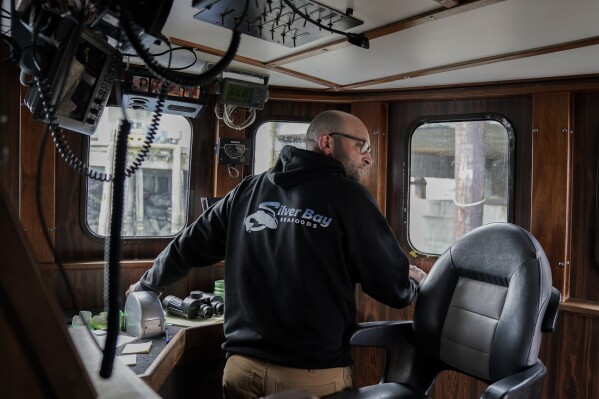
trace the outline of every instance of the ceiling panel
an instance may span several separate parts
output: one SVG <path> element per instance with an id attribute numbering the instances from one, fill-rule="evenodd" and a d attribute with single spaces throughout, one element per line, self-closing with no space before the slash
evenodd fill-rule
<path id="1" fill-rule="evenodd" d="M 304 88 L 327 88 L 319 80 L 343 86 L 349 84 L 466 62 L 472 62 L 483 58 L 540 48 L 586 38 L 599 37 L 599 24 L 595 22 L 599 12 L 599 0 L 483 0 L 477 2 L 462 0 L 462 9 L 471 4 L 485 5 L 473 10 L 442 18 L 371 40 L 368 51 L 351 45 L 278 66 L 318 79 L 311 81 L 265 69 L 260 71 L 271 74 L 271 85 Z M 370 86 L 374 88 L 399 88 L 454 84 L 458 82 L 498 81 L 505 79 L 557 76 L 565 76 L 582 69 L 586 73 L 599 73 L 599 63 L 578 65 L 576 59 L 562 60 L 561 57 L 579 57 L 583 60 L 593 60 L 596 48 L 588 47 L 529 60 L 508 61 L 511 69 L 507 72 L 505 63 L 407 79 Z M 320 0 L 323 5 L 342 11 L 353 4 L 355 17 L 364 21 L 363 25 L 354 28 L 352 32 L 363 32 L 437 10 L 444 10 L 436 0 Z M 191 1 L 175 1 L 163 32 L 166 36 L 185 40 L 218 51 L 226 51 L 231 37 L 231 31 L 194 19 L 193 15 L 197 10 L 191 7 Z M 251 58 L 253 66 L 237 62 L 234 67 L 256 71 L 256 64 L 264 63 L 343 39 L 340 35 L 333 35 L 295 49 L 243 35 L 237 56 Z M 182 52 L 173 54 L 175 65 L 186 65 L 190 57 Z M 198 52 L 201 61 L 215 62 L 219 57 Z M 550 64 L 536 61 L 539 59 L 557 60 Z M 203 64 L 199 64 L 188 72 L 198 72 Z"/>

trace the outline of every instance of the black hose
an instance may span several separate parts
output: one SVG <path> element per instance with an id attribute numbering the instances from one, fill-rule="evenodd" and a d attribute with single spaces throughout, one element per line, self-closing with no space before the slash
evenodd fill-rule
<path id="1" fill-rule="evenodd" d="M 120 16 L 120 24 L 128 40 L 139 56 L 145 63 L 148 68 L 157 78 L 165 80 L 170 84 L 174 83 L 189 87 L 194 86 L 206 86 L 219 76 L 223 72 L 233 59 L 238 49 L 241 38 L 241 32 L 237 29 L 246 16 L 249 5 L 249 0 L 246 0 L 246 4 L 243 12 L 233 32 L 229 47 L 221 59 L 210 69 L 198 75 L 185 76 L 172 71 L 160 65 L 143 45 L 137 33 L 142 29 L 135 24 L 131 11 L 126 4 L 126 1 L 120 2 L 118 8 Z"/>

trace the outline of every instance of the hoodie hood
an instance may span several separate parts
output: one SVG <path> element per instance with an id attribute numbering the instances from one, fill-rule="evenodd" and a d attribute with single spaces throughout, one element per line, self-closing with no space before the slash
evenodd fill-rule
<path id="1" fill-rule="evenodd" d="M 342 164 L 338 161 L 332 158 L 316 152 L 301 149 L 287 145 L 281 150 L 279 158 L 272 169 L 266 172 L 268 178 L 272 183 L 281 187 L 290 187 L 325 174 L 336 173 L 346 177 L 345 169 Z"/>

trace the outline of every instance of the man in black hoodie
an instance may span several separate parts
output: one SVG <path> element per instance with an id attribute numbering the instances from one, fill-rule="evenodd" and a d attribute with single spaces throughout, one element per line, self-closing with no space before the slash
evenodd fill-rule
<path id="1" fill-rule="evenodd" d="M 380 302 L 398 308 L 408 306 L 416 296 L 418 281 L 426 274 L 418 269 L 411 267 L 372 195 L 360 182 L 364 178 L 371 163 L 369 134 L 364 124 L 353 115 L 338 111 L 325 111 L 314 118 L 307 131 L 307 151 L 286 145 L 274 167 L 263 174 L 248 177 L 176 237 L 158 257 L 153 265 L 129 291 L 151 290 L 158 293 L 166 286 L 186 276 L 191 268 L 210 265 L 225 259 L 226 305 L 223 349 L 229 354 L 222 381 L 225 398 L 255 398 L 288 389 L 301 389 L 314 395 L 323 396 L 352 387 L 351 352 L 344 342 L 344 335 L 355 325 L 356 313 L 354 286 L 360 282 L 363 291 Z"/>

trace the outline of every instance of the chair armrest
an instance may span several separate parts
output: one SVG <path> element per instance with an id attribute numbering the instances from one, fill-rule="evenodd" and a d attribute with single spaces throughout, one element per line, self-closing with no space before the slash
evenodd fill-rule
<path id="1" fill-rule="evenodd" d="M 397 345 L 398 338 L 399 334 L 407 336 L 407 332 L 411 334 L 412 325 L 412 321 L 378 321 L 376 322 L 371 322 L 359 323 L 349 336 L 349 344 L 353 346 L 365 346 L 382 347 L 388 349 Z"/>
<path id="2" fill-rule="evenodd" d="M 539 398 L 543 387 L 543 382 L 546 371 L 544 364 L 539 359 L 535 364 L 529 368 L 500 380 L 488 386 L 484 393 L 482 394 L 481 399 L 520 399 Z"/>
<path id="3" fill-rule="evenodd" d="M 546 309 L 545 314 L 542 321 L 541 330 L 544 333 L 554 332 L 556 325 L 559 311 L 559 307 L 561 300 L 561 292 L 554 287 L 552 287 L 548 305 Z"/>
<path id="4" fill-rule="evenodd" d="M 357 324 L 356 328 L 348 337 L 348 341 L 351 346 L 374 347 L 380 347 L 385 349 L 385 357 L 383 375 L 380 381 L 379 388 L 370 388 L 362 393 L 365 397 L 382 398 L 395 397 L 390 392 L 400 389 L 411 394 L 397 397 L 422 398 L 426 397 L 426 393 L 430 388 L 436 376 L 443 367 L 440 361 L 420 354 L 415 346 L 411 320 L 403 321 L 382 321 Z M 401 384 L 401 388 L 392 385 L 388 385 L 384 383 L 394 383 Z M 348 399 L 355 396 L 347 396 Z"/>

